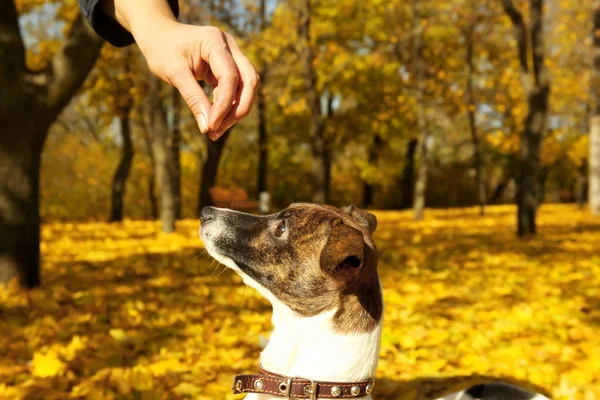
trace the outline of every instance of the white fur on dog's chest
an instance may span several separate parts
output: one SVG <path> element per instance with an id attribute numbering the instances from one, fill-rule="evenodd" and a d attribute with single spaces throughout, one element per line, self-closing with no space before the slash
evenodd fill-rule
<path id="1" fill-rule="evenodd" d="M 312 317 L 302 317 L 276 298 L 270 291 L 240 271 L 231 259 L 215 254 L 216 259 L 237 272 L 248 286 L 253 287 L 271 303 L 273 308 L 272 320 L 274 328 L 268 343 L 260 357 L 260 363 L 265 369 L 281 375 L 303 377 L 318 381 L 353 382 L 375 377 L 377 367 L 383 318 L 371 332 L 356 334 L 342 334 L 334 331 L 332 320 L 335 311 L 326 312 Z M 282 398 L 268 395 L 251 393 L 246 396 L 244 400 L 281 400 Z M 371 400 L 372 396 L 362 396 L 356 400 Z"/>
<path id="2" fill-rule="evenodd" d="M 267 346 L 261 354 L 260 363 L 266 369 L 282 375 L 304 377 L 319 381 L 351 382 L 374 378 L 377 367 L 382 321 L 372 332 L 357 334 L 341 334 L 334 331 L 332 321 L 334 311 L 311 317 L 301 317 L 271 295 L 269 299 L 273 305 L 273 324 L 275 328 Z M 246 400 L 275 400 L 280 398 L 267 395 L 248 394 Z M 370 396 L 357 398 L 362 400 L 371 399 Z"/>

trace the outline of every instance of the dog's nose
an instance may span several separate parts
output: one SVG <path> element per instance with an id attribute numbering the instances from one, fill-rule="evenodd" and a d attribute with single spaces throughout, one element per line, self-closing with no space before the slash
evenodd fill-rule
<path id="1" fill-rule="evenodd" d="M 206 206 L 201 209 L 201 215 L 200 215 L 202 224 L 203 223 L 205 223 L 215 218 L 215 211 L 214 207 Z"/>

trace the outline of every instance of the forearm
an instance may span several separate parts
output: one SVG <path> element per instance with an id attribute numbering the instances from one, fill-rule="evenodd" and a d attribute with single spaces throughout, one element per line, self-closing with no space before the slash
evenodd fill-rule
<path id="1" fill-rule="evenodd" d="M 101 6 L 103 11 L 112 17 L 131 33 L 137 39 L 142 36 L 145 36 L 147 32 L 156 32 L 156 24 L 162 24 L 177 21 L 167 1 L 165 0 L 101 0 Z"/>
<path id="2" fill-rule="evenodd" d="M 174 0 L 77 0 L 84 15 L 96 32 L 110 43 L 118 47 L 130 45 L 136 41 L 135 36 L 144 37 L 155 36 L 156 30 L 164 26 L 164 22 L 173 23 L 179 12 L 178 1 Z"/>

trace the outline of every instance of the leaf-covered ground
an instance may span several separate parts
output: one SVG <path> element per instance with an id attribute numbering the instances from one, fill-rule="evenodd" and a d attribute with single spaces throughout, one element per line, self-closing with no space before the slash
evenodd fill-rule
<path id="1" fill-rule="evenodd" d="M 198 221 L 181 221 L 176 235 L 159 234 L 157 222 L 50 224 L 43 227 L 43 288 L 27 293 L 11 286 L 0 289 L 0 399 L 240 399 L 229 394 L 233 374 L 253 371 L 260 348 L 270 330 L 270 307 L 253 290 L 245 288 L 238 277 L 209 260 L 197 235 Z M 385 326 L 375 399 L 424 399 L 483 380 L 501 378 L 543 391 L 558 399 L 600 399 L 600 220 L 569 205 L 547 205 L 540 210 L 540 234 L 533 240 L 517 240 L 514 235 L 515 211 L 511 206 L 491 207 L 487 217 L 479 218 L 475 209 L 428 211 L 426 222 L 414 223 L 409 212 L 380 212 L 376 238 L 380 251 L 380 269 L 385 295 Z"/>

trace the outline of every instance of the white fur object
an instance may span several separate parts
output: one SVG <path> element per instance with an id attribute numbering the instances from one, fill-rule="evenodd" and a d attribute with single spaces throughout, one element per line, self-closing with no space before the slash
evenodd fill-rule
<path id="1" fill-rule="evenodd" d="M 374 378 L 377 367 L 383 317 L 372 332 L 357 334 L 342 334 L 334 331 L 332 320 L 336 310 L 334 310 L 311 317 L 304 317 L 295 312 L 280 301 L 266 288 L 242 272 L 233 260 L 216 252 L 211 247 L 210 240 L 204 240 L 208 253 L 218 261 L 237 272 L 248 286 L 253 287 L 271 303 L 273 308 L 272 321 L 274 328 L 268 344 L 260 356 L 260 363 L 268 371 L 287 376 L 308 378 L 317 381 L 354 382 Z M 248 394 L 245 400 L 279 400 L 282 398 L 263 394 Z M 372 400 L 370 395 L 356 398 L 362 400 Z M 210 237 L 210 233 L 205 232 L 206 238 Z"/>

